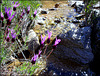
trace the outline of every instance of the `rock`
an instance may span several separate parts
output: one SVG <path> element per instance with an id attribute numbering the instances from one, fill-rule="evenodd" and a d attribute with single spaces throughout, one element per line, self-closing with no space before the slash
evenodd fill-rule
<path id="1" fill-rule="evenodd" d="M 41 14 L 47 14 L 47 11 L 43 10 L 41 10 Z"/>
<path id="2" fill-rule="evenodd" d="M 45 21 L 43 21 L 47 18 L 41 17 L 39 19 L 35 21 L 35 25 L 39 24 L 40 25 L 44 25 L 45 23 Z"/>
<path id="3" fill-rule="evenodd" d="M 39 40 L 35 32 L 31 29 L 31 30 L 28 31 L 28 37 L 27 41 L 26 41 L 28 45 L 28 49 L 30 52 L 31 53 L 36 52 L 34 51 L 38 48 L 39 44 Z"/>
<path id="4" fill-rule="evenodd" d="M 72 0 L 69 5 L 71 6 L 74 5 L 79 6 L 80 5 L 84 5 L 83 1 L 79 1 L 79 0 L 78 1 Z"/>
<path id="5" fill-rule="evenodd" d="M 95 11 L 97 16 L 100 15 L 100 9 L 93 9 L 91 10 Z"/>
<path id="6" fill-rule="evenodd" d="M 72 7 L 74 7 L 76 10 L 76 12 L 80 13 L 85 10 L 83 9 L 84 7 L 83 1 L 71 1 L 69 5 Z"/>
<path id="7" fill-rule="evenodd" d="M 46 20 L 46 17 L 43 17 L 45 18 L 41 18 L 44 20 Z"/>
<path id="8" fill-rule="evenodd" d="M 97 9 L 100 8 L 100 1 L 97 1 L 99 2 L 94 5 L 93 4 L 93 8 Z"/>
<path id="9" fill-rule="evenodd" d="M 86 15 L 82 14 L 80 14 L 74 17 L 79 20 L 80 19 L 84 17 Z"/>
<path id="10" fill-rule="evenodd" d="M 72 19 L 72 23 L 80 23 L 82 21 L 78 20 L 74 19 L 73 21 Z"/>
<path id="11" fill-rule="evenodd" d="M 100 16 L 96 18 L 93 23 L 91 35 L 91 43 L 92 41 L 91 45 L 94 56 L 94 58 L 92 62 L 91 61 L 90 66 L 91 70 L 97 74 L 97 76 L 100 75 L 100 60 L 99 62 L 100 58 Z"/>
<path id="12" fill-rule="evenodd" d="M 58 8 L 59 6 L 58 2 L 56 5 L 55 3 L 55 8 Z"/>
<path id="13" fill-rule="evenodd" d="M 91 45 L 90 39 L 90 35 L 91 31 L 90 27 L 77 28 L 76 30 L 75 26 L 74 26 L 70 28 L 72 29 L 66 33 L 62 33 L 58 35 L 58 38 L 62 40 L 61 41 L 60 44 L 59 44 L 54 52 L 55 56 L 59 57 L 63 59 L 69 59 L 76 62 L 80 63 L 85 64 L 89 63 L 93 58 L 93 56 L 91 47 L 90 43 Z"/>
<path id="14" fill-rule="evenodd" d="M 56 8 L 53 8 L 49 9 L 49 11 L 53 11 L 57 9 Z"/>
<path id="15" fill-rule="evenodd" d="M 61 22 L 60 19 L 55 19 L 54 23 L 55 22 L 56 23 L 60 23 Z"/>
<path id="16" fill-rule="evenodd" d="M 42 21 L 37 23 L 40 25 L 44 25 L 44 22 Z"/>
<path id="17" fill-rule="evenodd" d="M 79 25 L 80 29 L 81 28 L 86 26 L 86 21 L 84 21 L 86 20 L 82 21 Z"/>
<path id="18" fill-rule="evenodd" d="M 48 25 L 55 25 L 54 21 L 49 21 Z"/>
<path id="19" fill-rule="evenodd" d="M 76 5 L 76 1 L 75 3 L 71 5 L 71 7 L 75 7 Z"/>
<path id="20" fill-rule="evenodd" d="M 24 38 L 28 30 L 29 26 L 31 22 L 30 20 L 29 22 L 28 16 L 25 14 L 23 17 L 22 21 L 20 25 L 22 26 L 22 38 Z M 30 25 L 30 27 L 31 27 L 31 26 Z"/>

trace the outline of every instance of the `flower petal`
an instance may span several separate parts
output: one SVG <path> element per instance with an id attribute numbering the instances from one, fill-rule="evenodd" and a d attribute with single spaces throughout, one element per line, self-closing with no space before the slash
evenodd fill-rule
<path id="1" fill-rule="evenodd" d="M 43 39 L 43 43 L 44 43 L 46 39 L 46 35 Z"/>
<path id="2" fill-rule="evenodd" d="M 1 11 L 1 17 L 3 17 L 3 13 Z"/>
<path id="3" fill-rule="evenodd" d="M 20 6 L 18 5 L 20 4 L 16 5 L 16 7 Z"/>
<path id="4" fill-rule="evenodd" d="M 57 39 L 57 38 L 56 36 L 56 40 L 54 45 L 57 45 L 61 40 L 62 39 Z"/>
<path id="5" fill-rule="evenodd" d="M 47 29 L 48 34 L 48 38 L 50 38 L 52 34 L 52 32 L 49 32 Z"/>
<path id="6" fill-rule="evenodd" d="M 28 11 L 30 10 L 30 6 L 27 7 Z"/>
<path id="7" fill-rule="evenodd" d="M 36 60 L 38 57 L 39 56 L 34 54 L 34 61 L 36 61 Z"/>
<path id="8" fill-rule="evenodd" d="M 39 50 L 39 56 L 41 54 L 42 50 Z"/>
<path id="9" fill-rule="evenodd" d="M 17 5 L 18 1 L 14 4 Z"/>
<path id="10" fill-rule="evenodd" d="M 16 12 L 12 15 L 11 19 L 15 16 Z"/>
<path id="11" fill-rule="evenodd" d="M 37 10 L 36 11 L 35 9 L 34 14 L 37 14 Z"/>
<path id="12" fill-rule="evenodd" d="M 7 7 L 5 7 L 5 12 L 7 12 Z"/>

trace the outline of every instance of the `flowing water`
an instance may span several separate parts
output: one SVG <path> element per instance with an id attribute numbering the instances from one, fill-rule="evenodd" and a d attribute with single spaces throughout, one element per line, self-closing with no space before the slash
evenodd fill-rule
<path id="1" fill-rule="evenodd" d="M 44 27 L 41 27 L 44 25 L 39 25 L 37 24 L 34 30 L 38 35 L 43 34 L 47 34 L 46 32 L 49 28 L 50 32 L 51 30 L 53 35 L 51 38 L 55 38 L 58 34 L 62 32 L 62 30 L 66 29 L 66 32 L 72 29 L 67 25 L 69 25 L 69 21 L 68 23 L 67 20 L 68 18 L 73 19 L 74 19 L 73 17 L 79 14 L 75 12 L 75 9 L 69 6 L 68 5 L 68 1 L 63 1 L 55 0 L 57 1 L 53 0 L 55 1 L 42 1 L 41 3 L 43 4 L 42 9 L 46 10 L 49 13 L 45 14 L 40 14 L 39 17 L 43 17 L 46 18 L 45 24 L 48 24 Z M 47 75 L 54 76 L 52 75 L 56 76 L 54 75 L 63 76 L 88 76 L 90 71 L 88 67 L 88 65 L 79 64 L 79 63 L 71 61 L 72 60 L 67 59 L 63 59 L 59 57 L 59 58 L 57 57 L 52 53 L 48 59 L 47 60 L 47 69 L 49 69 L 45 71 L 44 69 L 43 72 L 42 71 L 40 76 L 43 75 Z M 53 21 L 57 18 L 59 19 L 63 18 L 61 22 L 56 25 L 52 25 L 49 23 Z M 57 9 L 56 7 L 55 10 L 50 10 L 48 9 L 52 9 L 54 8 L 57 3 L 58 5 Z M 59 26 L 59 27 L 56 26 L 60 25 Z M 37 31 L 38 30 L 40 31 Z"/>

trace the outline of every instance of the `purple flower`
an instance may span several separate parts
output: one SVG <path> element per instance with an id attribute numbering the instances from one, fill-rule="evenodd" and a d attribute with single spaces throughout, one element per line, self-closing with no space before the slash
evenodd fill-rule
<path id="1" fill-rule="evenodd" d="M 17 35 L 16 36 L 15 29 L 14 31 L 12 27 L 11 31 L 11 35 L 12 37 L 11 42 L 13 43 L 14 42 Z"/>
<path id="2" fill-rule="evenodd" d="M 2 11 L 1 14 L 1 19 L 3 22 L 4 19 Z"/>
<path id="3" fill-rule="evenodd" d="M 23 9 L 23 13 L 22 11 L 20 18 L 22 18 L 22 17 L 25 13 L 25 9 Z"/>
<path id="4" fill-rule="evenodd" d="M 11 41 L 10 40 L 9 34 L 8 32 L 6 39 L 7 42 Z"/>
<path id="5" fill-rule="evenodd" d="M 5 14 L 4 15 L 5 19 L 8 19 L 10 8 L 7 9 L 7 7 L 5 7 Z"/>
<path id="6" fill-rule="evenodd" d="M 14 42 L 17 35 L 15 34 L 17 33 L 13 33 L 12 36 L 11 42 L 13 43 Z"/>
<path id="7" fill-rule="evenodd" d="M 27 9 L 27 14 L 29 14 L 30 8 L 30 6 L 27 7 L 28 11 Z"/>
<path id="8" fill-rule="evenodd" d="M 10 11 L 10 12 L 9 16 L 8 14 L 7 25 L 10 25 L 11 24 L 11 20 L 12 20 L 16 13 L 16 11 L 11 17 L 12 12 L 12 8 Z"/>
<path id="9" fill-rule="evenodd" d="M 14 5 L 13 10 L 14 11 L 16 11 L 16 7 L 18 7 L 19 6 L 18 1 L 14 4 L 14 2 L 13 3 Z"/>
<path id="10" fill-rule="evenodd" d="M 44 47 L 44 43 L 46 39 L 46 36 L 43 38 L 41 34 L 41 42 L 40 47 L 43 48 Z"/>
<path id="11" fill-rule="evenodd" d="M 9 32 L 10 28 L 7 29 L 7 35 Z"/>
<path id="12" fill-rule="evenodd" d="M 14 31 L 12 27 L 11 29 L 11 33 L 12 37 L 13 35 L 15 31 L 15 29 Z"/>
<path id="13" fill-rule="evenodd" d="M 50 42 L 50 38 L 52 34 L 52 32 L 49 32 L 47 29 L 48 35 L 47 43 L 49 44 Z"/>
<path id="14" fill-rule="evenodd" d="M 54 49 L 58 46 L 56 45 L 60 43 L 59 42 L 61 41 L 61 39 L 57 39 L 57 36 L 56 39 L 54 46 L 53 44 L 53 49 Z"/>
<path id="15" fill-rule="evenodd" d="M 40 57 L 40 55 L 42 51 L 43 50 L 39 50 L 38 56 Z"/>
<path id="16" fill-rule="evenodd" d="M 37 12 L 37 10 L 35 10 L 33 16 L 35 19 Z"/>
<path id="17" fill-rule="evenodd" d="M 38 57 L 39 56 L 34 54 L 34 57 L 32 57 L 31 62 L 33 64 L 35 64 L 36 60 Z"/>

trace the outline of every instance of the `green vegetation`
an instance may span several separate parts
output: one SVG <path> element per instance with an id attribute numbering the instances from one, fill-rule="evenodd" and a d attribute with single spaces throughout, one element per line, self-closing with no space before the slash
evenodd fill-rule
<path id="1" fill-rule="evenodd" d="M 93 21 L 96 17 L 95 18 L 94 13 L 92 13 L 92 9 L 94 4 L 95 4 L 100 0 L 89 0 L 85 1 L 85 10 L 86 22 L 89 24 L 91 21 L 92 20 L 87 18 L 93 17 L 92 18 Z"/>
<path id="2" fill-rule="evenodd" d="M 33 75 L 34 72 L 36 68 L 38 68 L 37 62 L 35 65 L 33 65 L 29 62 L 24 62 L 21 66 L 17 67 L 16 67 L 15 71 L 20 75 L 31 75 L 29 76 Z"/>
<path id="3" fill-rule="evenodd" d="M 9 19 L 7 19 L 4 17 L 4 20 L 0 21 L 2 22 L 2 26 L 0 26 L 0 45 L 1 43 L 0 48 L 0 64 L 5 65 L 6 60 L 13 55 L 17 57 L 16 53 L 15 52 L 15 51 L 20 52 L 22 53 L 25 59 L 26 59 L 25 55 L 23 54 L 23 50 L 25 50 L 29 47 L 26 45 L 26 42 L 28 38 L 27 35 L 25 41 L 24 40 L 24 44 L 22 44 L 20 38 L 18 38 L 18 35 L 21 35 L 19 34 L 23 32 L 21 31 L 22 29 L 23 24 L 21 25 L 20 22 L 20 20 L 23 21 L 21 22 L 23 23 L 24 21 L 22 20 L 21 19 L 20 17 L 19 21 L 18 18 L 21 14 L 23 11 L 24 8 L 26 12 L 27 11 L 27 7 L 30 6 L 29 14 L 28 14 L 25 12 L 27 15 L 27 17 L 28 19 L 33 18 L 34 11 L 37 10 L 37 9 L 40 4 L 40 2 L 39 1 L 31 0 L 30 1 L 28 0 L 22 1 L 24 0 L 19 0 L 19 2 L 17 3 L 21 4 L 17 7 L 16 8 L 16 12 L 17 12 L 13 19 L 11 19 L 11 23 L 14 23 L 14 25 L 10 25 L 12 24 L 8 25 L 7 23 Z M 23 65 L 22 66 L 17 68 L 16 66 L 17 72 L 21 72 L 19 73 L 24 75 L 27 74 L 28 74 L 32 75 L 35 69 L 38 67 L 37 64 L 33 65 L 32 66 L 31 62 L 27 62 L 29 63 L 23 63 Z M 0 9 L 3 14 L 3 17 L 5 13 L 5 7 L 6 7 L 8 8 L 6 9 L 11 8 L 9 12 L 10 12 L 9 15 L 11 12 L 11 16 L 14 15 L 15 11 L 11 11 L 11 9 L 13 9 L 15 3 L 18 1 L 15 0 L 9 0 L 10 1 L 6 0 L 3 0 L 1 5 L 1 9 Z M 9 37 L 10 41 L 8 41 L 6 40 L 8 35 L 9 32 Z M 14 40 L 15 38 L 14 42 L 11 41 L 13 37 Z M 10 29 L 9 31 L 8 33 L 8 29 Z M 13 5 L 13 1 L 14 1 L 14 3 Z M 4 27 L 3 25 L 4 23 Z M 13 28 L 13 31 L 12 30 Z M 12 34 L 13 33 L 13 36 Z"/>

